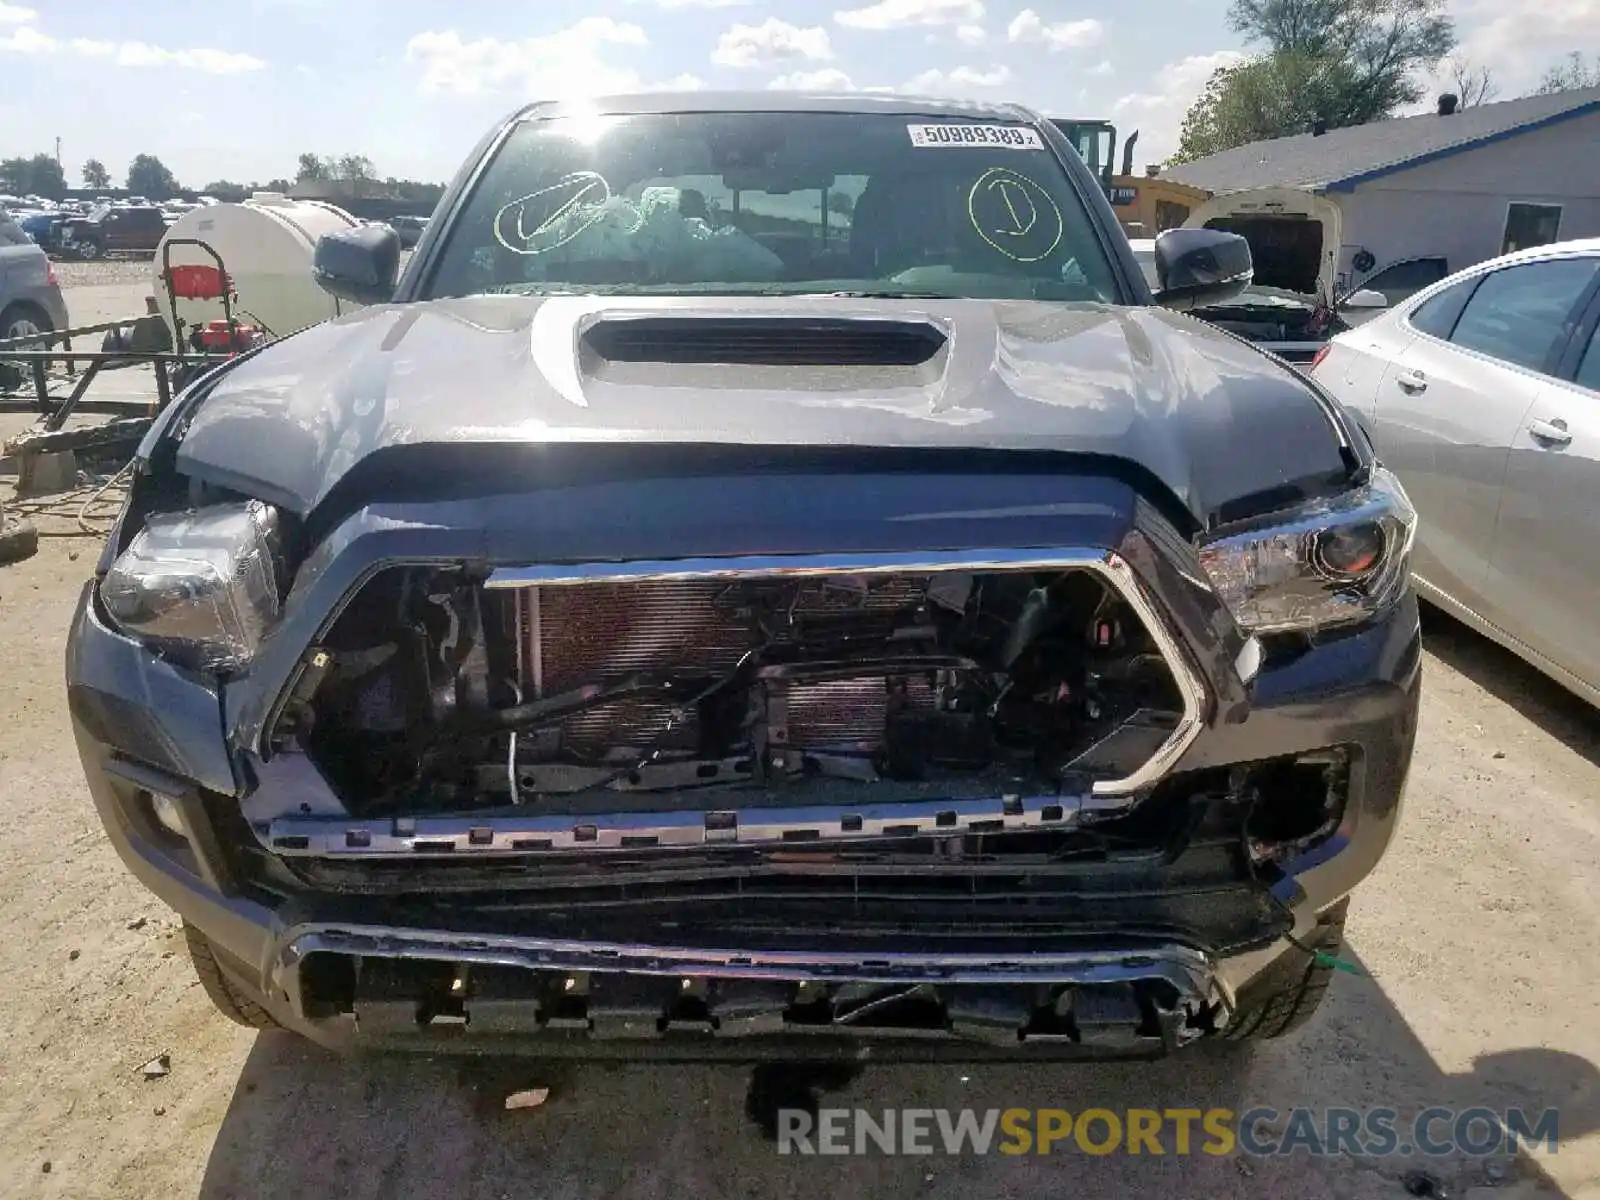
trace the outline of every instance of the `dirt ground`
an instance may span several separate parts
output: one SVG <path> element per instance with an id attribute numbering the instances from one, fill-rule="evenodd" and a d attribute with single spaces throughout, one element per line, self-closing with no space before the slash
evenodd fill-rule
<path id="1" fill-rule="evenodd" d="M 1600 717 L 1498 650 L 1443 618 L 1428 621 L 1424 716 L 1400 839 L 1352 905 L 1348 954 L 1363 974 L 1339 974 L 1323 1012 L 1306 1032 L 1237 1058 L 1199 1051 L 1155 1065 L 1002 1068 L 872 1067 L 824 1103 L 857 1106 L 1112 1108 L 1353 1106 L 1560 1109 L 1560 1151 L 1510 1159 L 1086 1157 L 783 1158 L 746 1114 L 751 1072 L 735 1068 L 587 1069 L 551 1074 L 532 1064 L 469 1068 L 443 1059 L 337 1059 L 285 1035 L 254 1035 L 212 1011 L 185 958 L 176 918 L 133 882 L 105 841 L 80 778 L 60 679 L 67 619 L 99 547 L 88 537 L 49 537 L 36 558 L 0 570 L 0 806 L 12 834 L 0 894 L 9 927 L 0 952 L 0 1195 L 79 1198 L 386 1197 L 435 1198 L 842 1195 L 867 1197 L 1090 1196 L 1365 1198 L 1406 1196 L 1405 1173 L 1425 1167 L 1450 1197 L 1600 1196 Z M 503 1112 L 504 1090 L 551 1083 L 555 1093 L 542 1109 Z M 168 1053 L 171 1074 L 146 1082 L 140 1064 Z M 71 531 L 73 521 L 46 517 L 46 532 Z M 3 417 L 2 436 L 24 422 Z"/>

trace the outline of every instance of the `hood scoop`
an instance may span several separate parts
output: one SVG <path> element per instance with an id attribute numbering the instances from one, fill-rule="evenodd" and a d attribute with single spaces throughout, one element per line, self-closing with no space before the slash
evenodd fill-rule
<path id="1" fill-rule="evenodd" d="M 603 363 L 712 366 L 793 367 L 915 367 L 928 363 L 944 348 L 947 338 L 942 329 L 926 321 L 864 318 L 686 317 L 637 317 L 601 319 L 582 334 L 583 349 Z"/>

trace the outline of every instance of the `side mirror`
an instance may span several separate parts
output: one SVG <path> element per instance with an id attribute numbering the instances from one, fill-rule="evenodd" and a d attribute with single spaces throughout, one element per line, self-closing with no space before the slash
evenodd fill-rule
<path id="1" fill-rule="evenodd" d="M 313 256 L 313 276 L 318 285 L 330 295 L 362 305 L 386 303 L 393 297 L 398 277 L 401 248 L 398 234 L 387 225 L 364 225 L 334 234 L 323 235 L 318 241 Z"/>
<path id="2" fill-rule="evenodd" d="M 1158 305 L 1180 311 L 1224 303 L 1240 294 L 1253 281 L 1253 265 L 1249 243 L 1240 235 L 1199 228 L 1179 228 L 1165 231 L 1155 239 L 1154 256 L 1158 285 L 1153 297 Z"/>
<path id="3" fill-rule="evenodd" d="M 1370 289 L 1358 289 L 1347 296 L 1342 303 L 1341 307 L 1348 309 L 1370 310 L 1385 309 L 1388 305 L 1388 299 L 1383 293 Z"/>

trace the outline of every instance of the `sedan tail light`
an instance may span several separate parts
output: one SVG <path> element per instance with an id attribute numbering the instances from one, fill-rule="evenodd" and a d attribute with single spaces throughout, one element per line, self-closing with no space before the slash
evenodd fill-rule
<path id="1" fill-rule="evenodd" d="M 1312 373 L 1328 355 L 1332 348 L 1332 343 L 1326 343 L 1318 349 L 1307 367 L 1307 372 Z"/>

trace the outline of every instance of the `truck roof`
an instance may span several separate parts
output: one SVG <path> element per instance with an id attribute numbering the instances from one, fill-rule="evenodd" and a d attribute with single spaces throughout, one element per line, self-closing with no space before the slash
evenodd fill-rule
<path id="1" fill-rule="evenodd" d="M 609 115 L 632 115 L 661 113 L 816 112 L 963 117 L 978 119 L 1042 122 L 1042 118 L 1030 110 L 1014 104 L 915 96 L 778 90 L 690 90 L 621 94 L 568 101 L 538 101 L 519 109 L 512 118 L 598 113 Z"/>

